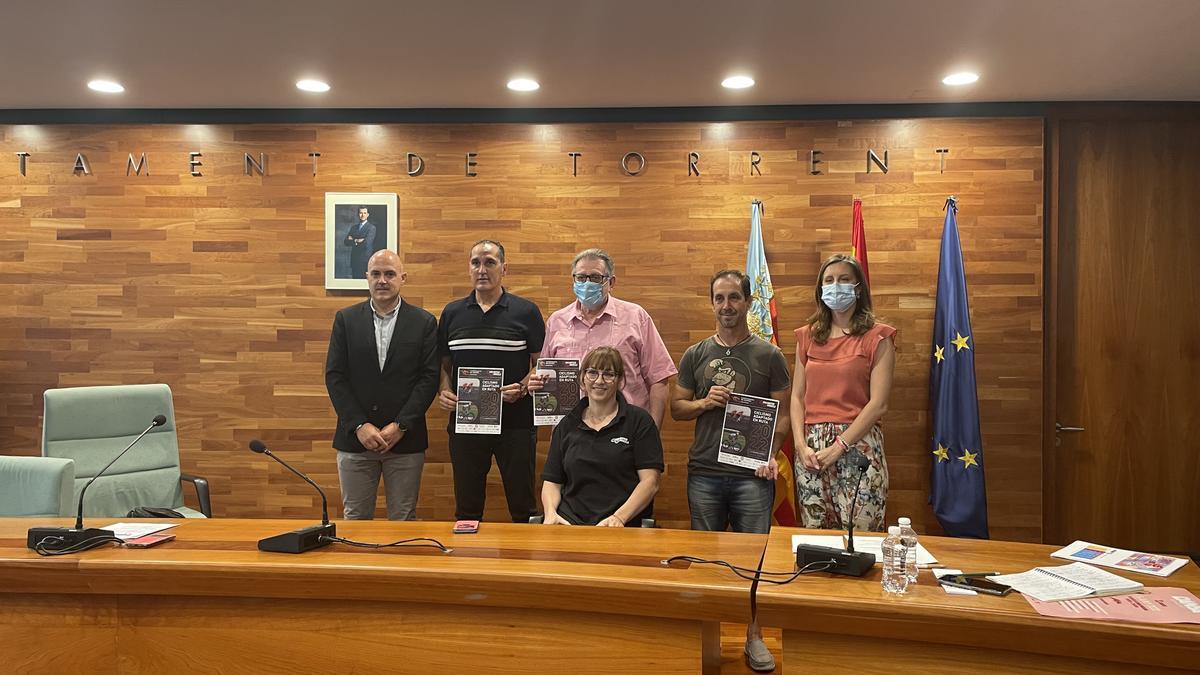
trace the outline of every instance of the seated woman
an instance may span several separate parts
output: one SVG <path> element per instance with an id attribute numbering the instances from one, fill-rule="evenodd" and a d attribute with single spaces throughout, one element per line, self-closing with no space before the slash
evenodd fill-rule
<path id="1" fill-rule="evenodd" d="M 627 403 L 620 391 L 624 381 L 624 366 L 620 354 L 612 347 L 599 347 L 588 353 L 580 363 L 581 383 L 586 397 L 555 427 L 543 473 L 542 499 L 545 524 L 584 525 L 623 527 L 629 522 L 638 527 L 641 519 L 652 517 L 652 500 L 658 489 L 659 477 L 663 469 L 663 450 L 658 429 L 647 411 Z"/>

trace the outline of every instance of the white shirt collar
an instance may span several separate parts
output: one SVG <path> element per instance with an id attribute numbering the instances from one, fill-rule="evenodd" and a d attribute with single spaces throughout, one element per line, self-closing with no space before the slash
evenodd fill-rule
<path id="1" fill-rule="evenodd" d="M 398 311 L 403 302 L 402 297 L 399 297 L 396 305 L 391 312 L 384 314 L 380 314 L 373 302 L 373 299 L 369 299 L 370 307 L 374 315 L 386 319 L 388 319 L 395 315 Z"/>

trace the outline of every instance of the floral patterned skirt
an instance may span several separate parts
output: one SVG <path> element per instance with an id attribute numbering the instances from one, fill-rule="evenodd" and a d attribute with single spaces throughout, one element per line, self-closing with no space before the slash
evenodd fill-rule
<path id="1" fill-rule="evenodd" d="M 855 529 L 866 531 L 883 531 L 888 487 L 888 476 L 883 446 L 883 433 L 877 424 L 852 448 L 862 452 L 870 462 L 856 495 L 852 495 L 860 476 L 849 460 L 853 453 L 844 453 L 835 464 L 820 472 L 814 472 L 803 466 L 798 450 L 794 467 L 797 509 L 801 527 L 816 529 L 845 529 L 851 512 L 852 497 L 857 503 L 853 508 Z M 839 423 L 819 423 L 806 426 L 806 442 L 811 449 L 818 450 L 833 444 L 835 437 L 843 433 L 850 425 Z"/>

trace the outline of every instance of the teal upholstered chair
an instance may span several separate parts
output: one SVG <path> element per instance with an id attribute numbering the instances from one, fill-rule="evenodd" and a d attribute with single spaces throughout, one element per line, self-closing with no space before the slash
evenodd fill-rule
<path id="1" fill-rule="evenodd" d="M 45 410 L 42 443 L 42 456 L 73 459 L 75 464 L 74 497 L 82 487 L 111 461 L 160 414 L 166 416 L 166 424 L 153 429 L 86 490 L 84 516 L 123 517 L 134 507 L 164 507 L 173 509 L 188 517 L 211 517 L 207 480 L 181 473 L 171 389 L 163 384 L 83 387 L 47 390 L 44 395 Z M 191 482 L 196 487 L 201 513 L 183 506 L 181 481 Z"/>
<path id="2" fill-rule="evenodd" d="M 69 459 L 25 456 L 0 456 L 0 517 L 41 517 L 45 518 L 73 516 L 75 511 L 72 500 L 75 473 L 73 461 Z"/>

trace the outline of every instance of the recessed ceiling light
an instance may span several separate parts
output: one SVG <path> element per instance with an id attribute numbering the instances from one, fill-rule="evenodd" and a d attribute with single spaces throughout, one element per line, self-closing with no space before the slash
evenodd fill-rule
<path id="1" fill-rule="evenodd" d="M 959 86 L 971 84 L 975 82 L 979 79 L 979 75 L 971 72 L 961 72 L 951 74 L 943 78 L 942 83 L 949 86 Z"/>
<path id="2" fill-rule="evenodd" d="M 541 87 L 538 82 L 532 79 L 524 78 L 511 79 L 507 84 L 507 88 L 514 91 L 523 92 L 528 92 L 537 90 Z"/>
<path id="3" fill-rule="evenodd" d="M 296 87 L 303 91 L 315 93 L 322 93 L 330 91 L 330 85 L 323 81 L 312 79 L 303 79 L 296 82 Z"/>
<path id="4" fill-rule="evenodd" d="M 88 86 L 91 90 L 104 93 L 120 93 L 124 92 L 124 88 L 120 83 L 110 80 L 96 79 L 88 82 Z"/>
<path id="5" fill-rule="evenodd" d="M 731 89 L 744 89 L 754 86 L 755 82 L 751 77 L 743 75 L 737 75 L 735 76 L 727 77 L 721 83 L 723 87 Z"/>

